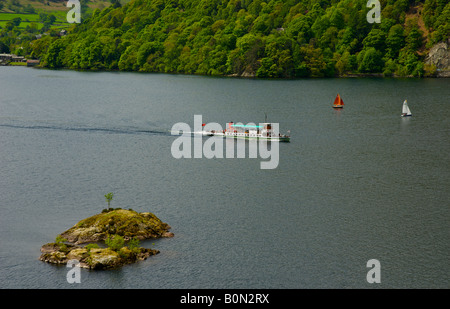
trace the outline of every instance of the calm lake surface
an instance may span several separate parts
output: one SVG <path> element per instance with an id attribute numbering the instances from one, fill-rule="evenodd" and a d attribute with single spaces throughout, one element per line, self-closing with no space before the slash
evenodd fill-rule
<path id="1" fill-rule="evenodd" d="M 134 73 L 56 71 L 17 67 L 0 67 L 0 288 L 259 288 L 286 289 L 297 288 L 450 288 L 450 163 L 450 79 L 350 79 L 256 80 Z M 142 242 L 144 246 L 159 249 L 161 253 L 144 261 L 115 270 L 93 271 L 82 269 L 80 285 L 66 282 L 67 269 L 39 261 L 40 247 L 81 220 L 98 213 L 107 206 L 103 194 L 115 192 L 111 206 L 153 213 L 171 226 L 175 237 Z M 206 159 L 174 159 L 170 151 L 176 138 L 169 131 L 175 123 L 183 122 L 193 126 L 194 115 L 202 115 L 203 122 L 264 122 L 264 112 L 270 121 L 279 123 L 281 132 L 291 131 L 291 143 L 279 143 L 279 167 L 271 170 L 259 169 L 263 158 Z M 366 279 L 369 259 L 378 259 L 381 265 L 381 284 L 369 284 Z M 400 117 L 402 103 L 406 98 L 414 116 L 406 120 Z M 338 92 L 345 102 L 344 110 L 335 110 L 330 106 Z"/>

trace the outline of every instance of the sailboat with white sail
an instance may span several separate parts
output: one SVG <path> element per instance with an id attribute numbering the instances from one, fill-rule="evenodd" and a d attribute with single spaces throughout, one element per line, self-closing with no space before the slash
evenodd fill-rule
<path id="1" fill-rule="evenodd" d="M 402 107 L 402 112 L 401 117 L 405 117 L 412 116 L 411 112 L 407 103 L 407 100 L 405 100 Z"/>

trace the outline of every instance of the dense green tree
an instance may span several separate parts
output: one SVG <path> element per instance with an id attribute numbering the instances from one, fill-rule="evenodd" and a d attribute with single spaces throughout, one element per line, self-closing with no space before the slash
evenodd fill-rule
<path id="1" fill-rule="evenodd" d="M 313 24 L 311 28 L 312 32 L 313 31 L 316 38 L 320 38 L 327 30 L 330 26 L 330 22 L 329 18 L 325 15 L 318 17 Z"/>
<path id="2" fill-rule="evenodd" d="M 8 45 L 1 41 L 0 42 L 0 53 L 10 53 L 10 50 Z"/>
<path id="3" fill-rule="evenodd" d="M 325 63 L 322 51 L 320 48 L 315 48 L 313 44 L 309 44 L 300 48 L 300 51 L 303 56 L 303 60 L 301 64 L 307 69 L 307 76 L 314 77 L 321 77 L 325 76 L 325 71 L 327 67 L 326 63 Z"/>
<path id="4" fill-rule="evenodd" d="M 287 34 L 294 39 L 298 41 L 299 45 L 300 44 L 308 43 L 311 38 L 312 38 L 313 34 L 311 28 L 312 22 L 310 16 L 306 15 L 302 15 L 297 18 L 293 19 L 288 25 L 286 31 Z"/>
<path id="5" fill-rule="evenodd" d="M 398 24 L 396 24 L 390 28 L 388 35 L 386 39 L 387 51 L 387 56 L 391 58 L 397 58 L 399 51 L 404 47 L 405 43 L 404 31 L 402 26 Z"/>
<path id="6" fill-rule="evenodd" d="M 159 51 L 163 51 L 163 47 L 160 43 L 156 42 L 147 42 L 143 44 L 142 44 L 137 53 L 137 61 L 140 66 L 143 66 L 147 61 L 147 57 L 148 59 L 149 55 L 154 54 Z"/>
<path id="7" fill-rule="evenodd" d="M 377 28 L 373 28 L 367 35 L 364 39 L 363 42 L 364 48 L 368 48 L 372 47 L 376 49 L 377 51 L 384 52 L 385 48 L 386 40 L 386 35 L 382 30 Z"/>
<path id="8" fill-rule="evenodd" d="M 338 37 L 339 41 L 336 47 L 336 51 L 340 53 L 347 51 L 351 53 L 355 53 L 358 49 L 360 43 L 357 38 L 355 32 L 352 28 L 348 27 L 344 28 L 346 29 L 341 30 Z"/>
<path id="9" fill-rule="evenodd" d="M 358 56 L 358 71 L 364 73 L 378 73 L 382 72 L 384 66 L 382 58 L 382 54 L 379 50 L 378 52 L 374 47 L 370 47 L 366 50 L 361 51 L 359 55 Z"/>
<path id="10" fill-rule="evenodd" d="M 421 30 L 419 29 L 417 25 L 413 25 L 406 37 L 406 47 L 411 50 L 418 50 L 423 44 L 423 34 Z"/>
<path id="11" fill-rule="evenodd" d="M 61 68 L 63 65 L 63 53 L 65 49 L 65 45 L 63 41 L 64 40 L 58 39 L 53 41 L 53 42 L 49 47 L 45 57 L 46 65 L 50 68 Z"/>
<path id="12" fill-rule="evenodd" d="M 350 54 L 350 52 L 346 51 L 341 55 L 336 53 L 336 62 L 335 67 L 340 76 L 341 75 L 342 75 L 352 71 L 356 68 L 356 56 Z"/>
<path id="13" fill-rule="evenodd" d="M 102 10 L 95 10 L 92 15 L 83 13 L 82 23 L 73 25 L 66 37 L 58 38 L 53 14 L 40 13 L 40 21 L 44 26 L 42 30 L 29 26 L 25 29 L 17 26 L 12 20 L 0 29 L 1 50 L 19 51 L 25 55 L 41 59 L 44 66 L 53 68 L 131 70 L 137 71 L 221 75 L 229 74 L 238 75 L 243 74 L 267 78 L 332 76 L 358 72 L 421 76 L 424 70 L 422 53 L 425 43 L 423 29 L 418 26 L 422 17 L 428 34 L 427 48 L 449 37 L 450 3 L 442 0 L 424 0 L 422 13 L 417 19 L 411 18 L 410 9 L 418 3 L 407 0 L 382 0 L 382 24 L 371 24 L 367 22 L 367 1 L 351 0 L 226 0 L 133 0 L 118 6 L 118 1 L 112 0 L 114 4 Z M 37 40 L 35 34 L 39 31 L 50 33 Z M 87 9 L 87 0 L 82 0 L 82 8 Z"/>
<path id="14" fill-rule="evenodd" d="M 129 45 L 126 49 L 122 54 L 118 63 L 118 66 L 119 70 L 125 71 L 129 71 L 138 70 L 139 66 L 137 60 L 137 54 L 138 46 L 134 45 Z"/>
<path id="15" fill-rule="evenodd" d="M 397 72 L 397 63 L 395 60 L 391 59 L 387 59 L 385 62 L 385 65 L 383 73 L 386 76 L 391 76 Z"/>
<path id="16" fill-rule="evenodd" d="M 424 68 L 423 64 L 418 60 L 420 60 L 418 56 L 415 52 L 409 50 L 405 50 L 401 52 L 400 53 L 399 58 L 399 62 L 398 75 L 405 76 L 411 75 L 414 76 L 422 76 L 423 74 Z"/>
<path id="17" fill-rule="evenodd" d="M 342 9 L 334 9 L 331 14 L 330 19 L 330 25 L 339 29 L 341 29 L 345 28 L 345 21 L 344 16 L 341 10 Z"/>
<path id="18" fill-rule="evenodd" d="M 13 22 L 14 26 L 18 27 L 22 21 L 23 20 L 19 17 L 14 18 L 12 20 L 12 24 Z"/>

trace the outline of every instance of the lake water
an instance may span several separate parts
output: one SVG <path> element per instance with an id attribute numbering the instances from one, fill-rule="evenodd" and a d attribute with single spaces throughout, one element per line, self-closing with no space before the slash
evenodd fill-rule
<path id="1" fill-rule="evenodd" d="M 57 71 L 17 67 L 0 67 L 0 282 L 2 288 L 148 288 L 152 289 L 219 288 L 285 289 L 304 288 L 450 288 L 450 186 L 450 121 L 450 80 L 444 79 L 354 79 L 262 80 L 155 74 Z M 110 271 L 81 270 L 81 284 L 69 284 L 66 280 L 67 268 L 39 262 L 40 247 L 81 220 L 106 208 L 104 194 L 109 192 L 115 193 L 111 207 L 131 208 L 140 212 L 152 212 L 171 226 L 175 237 L 142 242 L 144 246 L 158 249 L 161 253 L 141 262 Z M 279 123 L 281 132 L 291 131 L 291 143 L 279 143 L 279 163 L 276 169 L 260 169 L 262 158 L 206 159 L 174 159 L 171 153 L 172 144 L 177 138 L 168 132 L 175 123 L 183 122 L 193 126 L 194 115 L 202 115 L 203 122 L 216 122 L 224 126 L 229 122 L 264 122 L 264 112 L 270 121 Z M 366 279 L 369 259 L 377 259 L 381 266 L 381 283 L 369 284 Z M 405 120 L 400 117 L 402 103 L 406 98 L 414 116 Z M 335 110 L 330 106 L 338 92 L 345 102 L 344 110 Z"/>

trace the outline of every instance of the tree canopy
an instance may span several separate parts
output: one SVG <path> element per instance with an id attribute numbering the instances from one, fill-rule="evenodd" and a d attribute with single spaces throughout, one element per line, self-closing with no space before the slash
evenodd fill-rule
<path id="1" fill-rule="evenodd" d="M 41 59 L 44 66 L 51 68 L 64 67 L 73 69 L 112 70 L 193 74 L 251 76 L 277 78 L 308 77 L 324 77 L 356 73 L 378 73 L 422 76 L 424 72 L 424 50 L 449 37 L 450 2 L 442 0 L 407 1 L 381 0 L 381 23 L 369 23 L 366 18 L 369 9 L 365 0 L 183 0 L 132 0 L 123 6 L 116 4 L 102 10 L 97 10 L 80 24 L 75 25 L 65 37 L 44 37 L 32 42 L 29 53 Z M 423 21 L 424 26 L 419 26 L 419 19 Z M 420 14 L 413 14 L 414 10 L 420 10 Z"/>

